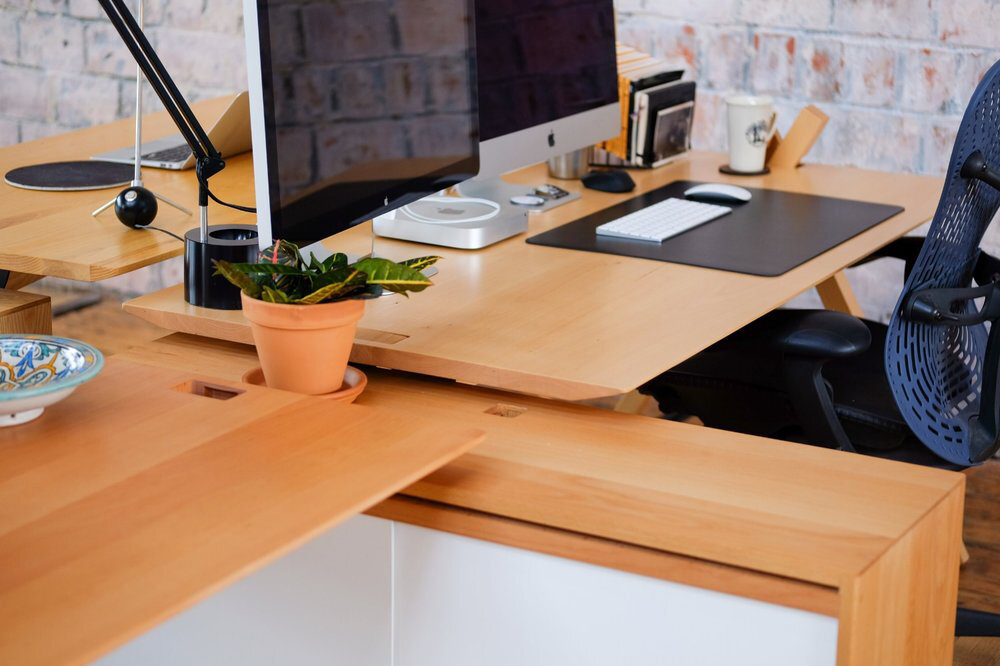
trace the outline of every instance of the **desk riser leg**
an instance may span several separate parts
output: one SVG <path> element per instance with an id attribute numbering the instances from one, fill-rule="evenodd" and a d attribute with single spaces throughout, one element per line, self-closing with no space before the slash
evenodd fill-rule
<path id="1" fill-rule="evenodd" d="M 824 307 L 830 310 L 847 313 L 857 317 L 864 317 L 863 311 L 850 285 L 845 271 L 842 270 L 815 286 L 817 290 Z"/>

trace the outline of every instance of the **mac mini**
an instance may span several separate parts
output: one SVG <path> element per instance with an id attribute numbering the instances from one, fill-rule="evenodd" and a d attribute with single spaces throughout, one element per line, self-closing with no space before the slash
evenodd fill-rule
<path id="1" fill-rule="evenodd" d="M 421 243 L 463 249 L 479 249 L 527 231 L 528 225 L 528 214 L 526 210 L 503 206 L 481 200 L 456 197 L 430 197 L 378 216 L 373 223 L 373 232 L 379 236 Z"/>

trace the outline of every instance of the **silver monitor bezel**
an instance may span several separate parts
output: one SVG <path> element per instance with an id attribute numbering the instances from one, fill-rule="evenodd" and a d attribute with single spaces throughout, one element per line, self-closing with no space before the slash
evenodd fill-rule
<path id="1" fill-rule="evenodd" d="M 477 179 L 495 178 L 507 172 L 593 145 L 618 135 L 621 130 L 620 106 L 618 101 L 573 115 L 560 118 L 485 141 L 480 142 L 480 167 Z M 550 146 L 550 136 L 554 137 Z"/>

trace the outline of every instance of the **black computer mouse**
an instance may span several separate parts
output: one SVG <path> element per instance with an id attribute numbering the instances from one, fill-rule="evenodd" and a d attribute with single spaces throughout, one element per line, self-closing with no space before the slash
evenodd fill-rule
<path id="1" fill-rule="evenodd" d="M 635 183 L 627 172 L 619 170 L 602 170 L 600 171 L 592 171 L 582 179 L 584 186 L 588 188 L 605 192 L 616 193 L 622 193 L 629 192 L 635 189 Z"/>

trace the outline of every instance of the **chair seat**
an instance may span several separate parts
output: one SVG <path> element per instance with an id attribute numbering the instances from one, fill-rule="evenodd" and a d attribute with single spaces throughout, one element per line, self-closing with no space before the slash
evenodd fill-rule
<path id="1" fill-rule="evenodd" d="M 780 325 L 787 312 L 779 310 L 765 316 L 646 384 L 639 390 L 657 399 L 663 414 L 699 417 L 707 426 L 795 442 L 808 443 L 785 389 L 781 354 L 768 348 L 769 334 Z M 954 467 L 931 452 L 914 437 L 899 411 L 890 389 L 884 369 L 883 353 L 887 330 L 884 324 L 864 320 L 873 340 L 867 350 L 856 356 L 831 360 L 824 366 L 823 376 L 832 395 L 837 414 L 852 444 L 860 453 L 938 467 Z"/>

